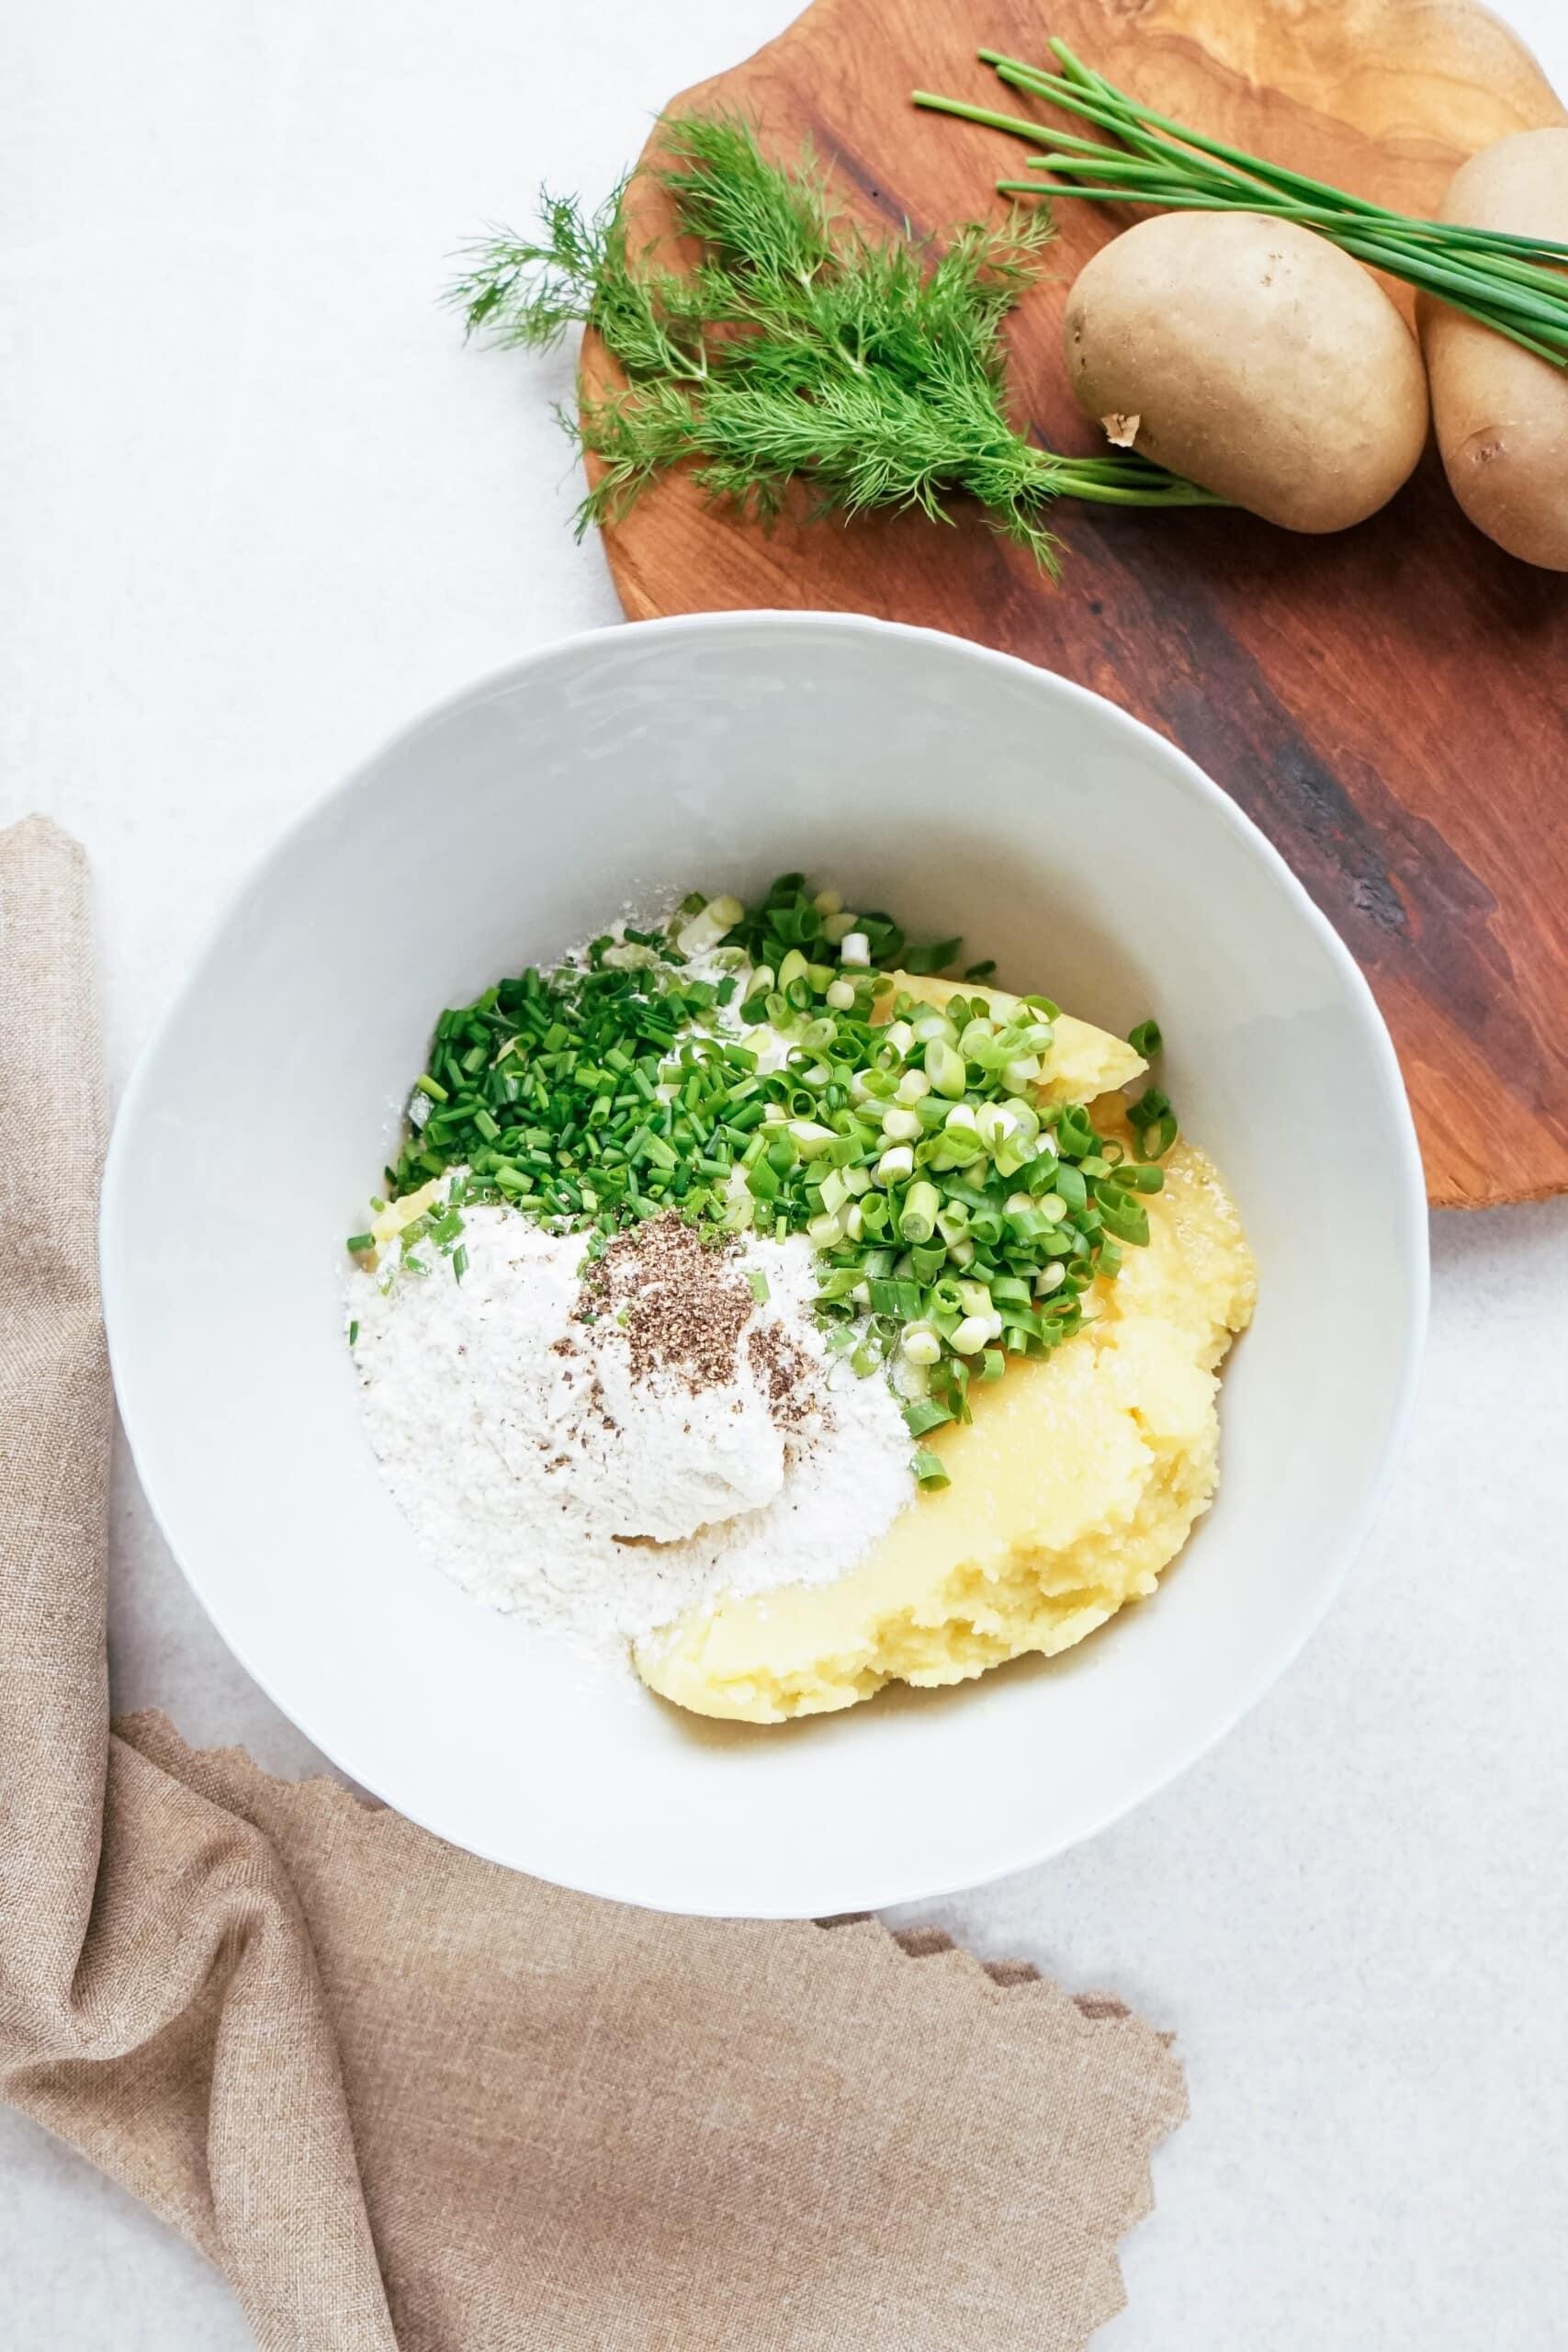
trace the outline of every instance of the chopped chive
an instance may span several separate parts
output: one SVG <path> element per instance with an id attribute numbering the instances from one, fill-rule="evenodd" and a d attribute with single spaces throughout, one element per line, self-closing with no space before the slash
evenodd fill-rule
<path id="1" fill-rule="evenodd" d="M 346 1247 L 348 1253 L 355 1256 L 364 1255 L 375 1250 L 377 1246 L 375 1236 L 369 1233 L 361 1233 L 348 1237 Z"/>
<path id="2" fill-rule="evenodd" d="M 360 1327 L 358 1320 L 355 1319 L 350 1321 L 348 1328 L 348 1343 L 351 1349 L 356 1345 L 358 1338 Z"/>
<path id="3" fill-rule="evenodd" d="M 754 1298 L 759 1305 L 767 1303 L 771 1295 L 767 1276 L 760 1268 L 749 1269 L 747 1278 Z"/>
<path id="4" fill-rule="evenodd" d="M 950 1475 L 941 1456 L 924 1447 L 917 1449 L 911 1465 L 919 1486 L 924 1490 L 932 1491 L 947 1487 L 951 1484 Z"/>
<path id="5" fill-rule="evenodd" d="M 433 1102 L 445 1104 L 449 1099 L 447 1091 L 429 1073 L 423 1073 L 416 1080 L 414 1091 L 426 1096 Z"/>
<path id="6" fill-rule="evenodd" d="M 1128 1035 L 1127 1041 L 1134 1052 L 1146 1058 L 1153 1058 L 1163 1050 L 1163 1038 L 1158 1023 L 1151 1018 L 1137 1024 Z"/>
<path id="7" fill-rule="evenodd" d="M 468 1255 L 466 1244 L 458 1243 L 452 1253 L 452 1262 L 455 1277 L 460 1282 L 468 1271 Z"/>

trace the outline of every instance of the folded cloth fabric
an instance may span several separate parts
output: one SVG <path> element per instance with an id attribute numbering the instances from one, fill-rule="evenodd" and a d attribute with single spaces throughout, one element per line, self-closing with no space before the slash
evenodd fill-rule
<path id="1" fill-rule="evenodd" d="M 1121 2304 L 1116 2240 L 1149 2205 L 1149 2152 L 1185 2111 L 1181 2073 L 1161 2036 L 1112 2001 L 1076 2001 L 1023 1966 L 986 1971 L 938 1934 L 897 1941 L 876 1923 L 760 1925 L 665 1918 L 563 1893 L 477 1860 L 325 1780 L 293 1785 L 264 1776 L 241 1752 L 193 1753 L 160 1716 L 108 1724 L 105 1620 L 106 1486 L 113 1412 L 96 1288 L 95 1204 L 103 1134 L 85 860 L 53 827 L 31 820 L 0 837 L 0 2089 L 168 2219 L 228 2275 L 262 2346 L 317 2352 L 1066 2352 Z"/>

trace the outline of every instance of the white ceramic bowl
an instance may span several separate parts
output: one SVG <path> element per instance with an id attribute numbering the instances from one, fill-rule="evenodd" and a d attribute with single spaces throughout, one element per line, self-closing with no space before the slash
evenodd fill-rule
<path id="1" fill-rule="evenodd" d="M 231 909 L 135 1073 L 113 1137 L 103 1201 L 103 1286 L 118 1396 L 144 1487 L 176 1556 L 227 1642 L 272 1697 L 344 1771 L 446 1839 L 558 1883 L 673 1911 L 796 1917 L 891 1904 L 1018 1870 L 1082 1838 L 1179 1773 L 1269 1687 L 1318 1620 L 1378 1508 L 1407 1418 L 1426 1313 L 1426 1212 L 1418 1154 L 1393 1050 L 1365 983 L 1330 929 L 1251 823 L 1175 749 L 1093 694 L 964 641 L 855 618 L 756 613 L 622 628 L 557 645 L 482 683 L 402 733 L 285 837 Z M 1260 1263 L 1259 1311 L 1225 1374 L 1221 1497 L 1157 1592 L 1057 1663 L 1023 1662 L 949 1693 L 890 1692 L 846 1713 L 768 1731 L 696 1722 L 471 1600 L 418 1556 L 363 1436 L 342 1322 L 343 1242 L 374 1185 L 437 1010 L 580 940 L 629 899 L 647 907 L 694 887 L 747 892 L 793 866 L 998 958 L 1003 983 L 1043 989 L 1113 1031 L 1154 1012 L 1166 1028 L 1168 1089 L 1235 1189 Z"/>

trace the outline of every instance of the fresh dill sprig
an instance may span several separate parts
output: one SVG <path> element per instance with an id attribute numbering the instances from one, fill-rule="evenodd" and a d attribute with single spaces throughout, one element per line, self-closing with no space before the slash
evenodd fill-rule
<path id="1" fill-rule="evenodd" d="M 795 481 L 808 485 L 818 514 L 906 507 L 945 521 L 951 496 L 975 497 L 996 528 L 1055 572 L 1057 545 L 1043 518 L 1057 496 L 1129 506 L 1212 505 L 1223 501 L 1134 455 L 1074 458 L 1045 450 L 1014 429 L 1007 418 L 1003 320 L 1038 274 L 1053 230 L 1045 214 L 1015 211 L 1001 227 L 964 226 L 942 251 L 906 232 L 879 241 L 835 213 L 825 177 L 807 153 L 794 170 L 767 164 L 749 125 L 730 116 L 666 119 L 658 176 L 671 196 L 679 229 L 701 249 L 694 267 L 672 272 L 628 251 L 622 184 L 598 212 L 542 191 L 537 234 L 531 240 L 496 230 L 470 250 L 450 296 L 469 331 L 512 346 L 549 347 L 577 322 L 594 329 L 625 379 L 626 389 L 582 401 L 579 420 L 563 420 L 603 469 L 578 509 L 577 530 L 619 518 L 655 477 L 685 465 L 706 494 L 769 521 Z"/>

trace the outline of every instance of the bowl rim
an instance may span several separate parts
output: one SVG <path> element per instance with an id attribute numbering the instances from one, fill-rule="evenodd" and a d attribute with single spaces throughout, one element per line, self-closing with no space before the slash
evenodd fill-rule
<path id="1" fill-rule="evenodd" d="M 854 612 L 750 607 L 604 624 L 551 639 L 441 696 L 395 728 L 342 777 L 315 793 L 221 899 L 184 973 L 141 1044 L 116 1110 L 101 1182 L 97 1234 L 102 1312 L 117 1408 L 147 1507 L 183 1577 L 229 1651 L 269 1701 L 340 1772 L 430 1833 L 504 1868 L 542 1876 L 535 1866 L 458 1836 L 364 1780 L 330 1731 L 304 1722 L 251 1659 L 173 1533 L 144 1464 L 120 1306 L 115 1238 L 134 1135 L 171 1033 L 188 998 L 200 989 L 231 927 L 330 807 L 366 795 L 385 760 L 458 711 L 525 686 L 532 674 L 598 643 L 627 635 L 661 639 L 754 630 L 901 639 L 957 650 L 982 669 L 1028 678 L 1047 696 L 1094 707 L 1101 723 L 1153 752 L 1174 783 L 1220 818 L 1271 876 L 1325 950 L 1347 989 L 1395 1119 L 1398 1193 L 1407 1210 L 1398 1239 L 1409 1309 L 1380 1463 L 1358 1510 L 1344 1527 L 1310 1603 L 1278 1650 L 1233 1700 L 1164 1760 L 1066 1834 L 1016 1835 L 977 1857 L 977 1873 L 955 1883 L 947 1871 L 932 1881 L 869 1883 L 844 1901 L 839 1888 L 804 1912 L 797 1905 L 735 1909 L 717 1901 L 681 1901 L 681 1917 L 793 1918 L 926 1902 L 1015 1875 L 1088 1841 L 1180 1778 L 1225 1737 L 1287 1673 L 1320 1624 L 1377 1522 L 1404 1450 L 1418 1389 L 1428 1322 L 1430 1284 L 1427 1198 L 1418 1140 L 1393 1043 L 1370 983 L 1337 931 L 1258 824 L 1177 743 L 1093 689 L 1000 650 L 950 632 Z M 599 1899 L 668 1911 L 669 1902 L 599 1882 L 586 1871 L 547 1881 Z"/>

